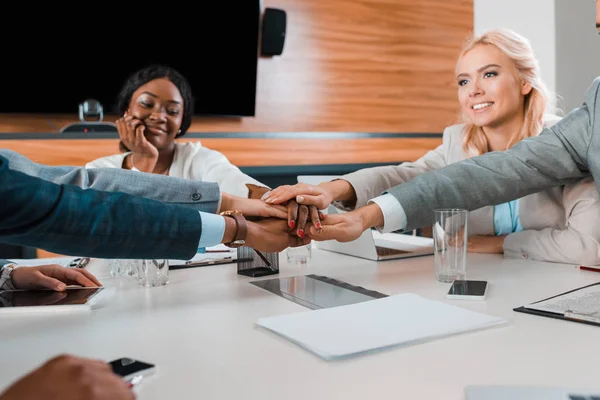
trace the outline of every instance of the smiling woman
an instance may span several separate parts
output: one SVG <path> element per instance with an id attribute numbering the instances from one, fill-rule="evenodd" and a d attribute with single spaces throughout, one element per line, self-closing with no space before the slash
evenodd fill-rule
<path id="1" fill-rule="evenodd" d="M 386 212 L 385 196 L 377 197 L 390 188 L 426 173 L 483 153 L 506 150 L 528 140 L 559 120 L 553 113 L 554 100 L 547 92 L 539 74 L 538 62 L 527 39 L 510 30 L 494 30 L 467 39 L 456 63 L 457 96 L 462 117 L 460 123 L 447 127 L 443 133 L 443 144 L 413 163 L 364 169 L 315 186 L 303 184 L 273 189 L 266 201 L 276 204 L 301 195 L 304 204 L 310 204 L 322 209 L 332 203 L 347 210 L 366 206 L 371 199 L 378 204 L 386 225 L 402 226 L 400 212 Z M 559 186 L 506 203 L 481 208 L 468 214 L 469 252 L 502 253 L 508 258 L 524 258 L 555 262 L 594 265 L 600 264 L 600 203 L 594 182 L 589 177 L 581 181 L 563 186 Z M 342 230 L 350 231 L 353 224 L 345 225 L 338 221 Z M 334 222 L 324 219 L 323 227 Z M 353 213 L 347 213 L 348 218 L 357 218 Z"/>
<path id="2" fill-rule="evenodd" d="M 243 197 L 259 198 L 267 191 L 268 187 L 243 173 L 221 153 L 202 146 L 200 142 L 177 143 L 175 139 L 185 135 L 191 124 L 194 106 L 192 91 L 186 79 L 174 69 L 159 65 L 152 65 L 136 72 L 127 80 L 119 95 L 118 110 L 123 116 L 116 121 L 119 134 L 122 153 L 100 158 L 86 164 L 86 168 L 122 168 L 157 174 L 163 174 L 193 180 L 217 182 L 223 192 Z"/>

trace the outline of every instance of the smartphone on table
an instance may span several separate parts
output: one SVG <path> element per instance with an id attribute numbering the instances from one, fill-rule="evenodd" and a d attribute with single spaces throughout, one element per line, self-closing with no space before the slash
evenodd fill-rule
<path id="1" fill-rule="evenodd" d="M 108 362 L 114 373 L 121 376 L 124 380 L 133 386 L 138 384 L 144 377 L 153 374 L 156 370 L 156 365 L 129 358 L 122 358 Z"/>
<path id="2" fill-rule="evenodd" d="M 487 291 L 488 283 L 487 281 L 473 280 L 455 280 L 452 284 L 448 292 L 446 297 L 449 299 L 478 300 L 485 300 Z"/>

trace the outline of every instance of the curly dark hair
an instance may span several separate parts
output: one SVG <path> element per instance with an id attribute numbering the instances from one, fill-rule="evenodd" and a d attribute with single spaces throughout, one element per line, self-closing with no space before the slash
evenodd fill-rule
<path id="1" fill-rule="evenodd" d="M 134 73 L 127 79 L 118 96 L 117 103 L 117 111 L 119 115 L 123 115 L 129 107 L 133 93 L 141 86 L 155 79 L 166 78 L 174 84 L 178 89 L 184 101 L 184 108 L 180 130 L 176 137 L 180 137 L 184 135 L 190 127 L 194 110 L 194 101 L 190 85 L 183 75 L 171 67 L 163 65 L 150 65 Z"/>

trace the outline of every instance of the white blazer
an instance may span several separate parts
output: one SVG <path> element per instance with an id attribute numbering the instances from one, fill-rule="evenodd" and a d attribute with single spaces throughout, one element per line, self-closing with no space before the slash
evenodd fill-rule
<path id="1" fill-rule="evenodd" d="M 234 165 L 220 152 L 203 147 L 200 142 L 176 142 L 174 158 L 168 173 L 171 176 L 192 180 L 208 182 L 217 182 L 222 192 L 246 198 L 249 192 L 245 184 L 252 184 L 262 187 L 268 187 L 247 175 Z M 86 168 L 122 168 L 124 159 L 130 152 L 126 152 L 97 159 L 86 164 Z"/>
<path id="2" fill-rule="evenodd" d="M 509 258 L 533 259 L 554 262 L 591 265 L 600 265 L 600 201 L 594 182 L 590 176 L 574 184 L 556 187 L 524 197 L 519 200 L 519 215 L 524 231 L 507 235 L 504 241 L 504 257 Z M 464 125 L 460 124 L 445 128 L 442 144 L 415 162 L 409 162 L 396 166 L 387 166 L 360 170 L 342 177 L 353 186 L 357 196 L 356 208 L 365 205 L 369 199 L 376 197 L 386 190 L 427 172 L 439 169 L 467 158 L 463 150 Z M 494 235 L 493 205 L 470 211 L 467 224 L 469 236 L 476 235 Z M 546 126 L 553 125 L 547 122 Z"/>

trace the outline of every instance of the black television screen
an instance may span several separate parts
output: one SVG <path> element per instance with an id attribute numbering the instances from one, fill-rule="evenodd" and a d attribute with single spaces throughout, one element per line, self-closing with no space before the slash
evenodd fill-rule
<path id="1" fill-rule="evenodd" d="M 0 27 L 0 37 L 4 38 L 0 68 L 2 83 L 0 94 L 0 113 L 77 114 L 79 104 L 88 99 L 98 100 L 103 106 L 105 114 L 113 114 L 118 93 L 126 78 L 135 71 L 147 65 L 156 63 L 169 65 L 183 74 L 191 84 L 195 101 L 194 115 L 255 116 L 255 107 L 260 18 L 260 0 L 245 0 L 237 2 L 201 2 L 195 7 L 163 4 L 162 8 L 154 8 L 147 3 L 116 10 L 97 12 L 72 10 L 51 18 L 43 12 L 13 14 L 17 23 Z"/>

